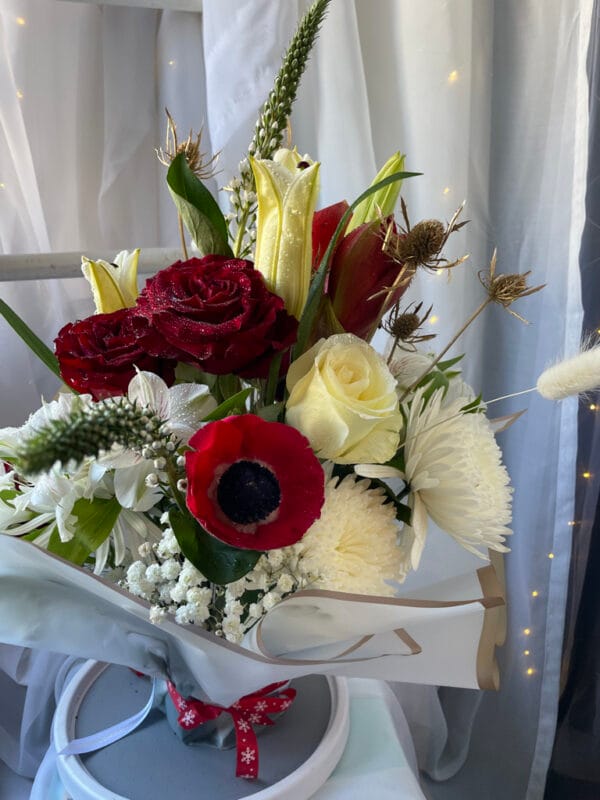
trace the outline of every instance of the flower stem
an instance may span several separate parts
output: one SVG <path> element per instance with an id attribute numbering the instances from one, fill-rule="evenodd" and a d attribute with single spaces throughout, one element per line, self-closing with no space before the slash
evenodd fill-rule
<path id="1" fill-rule="evenodd" d="M 178 226 L 180 239 L 184 258 L 184 260 L 188 261 L 188 253 L 186 245 L 184 230 L 182 217 L 180 213 L 178 213 Z"/>
<path id="2" fill-rule="evenodd" d="M 244 209 L 241 216 L 238 227 L 235 240 L 234 247 L 233 246 L 234 257 L 239 258 L 242 250 L 244 237 L 246 232 L 246 224 L 251 208 L 248 204 Z"/>
<path id="3" fill-rule="evenodd" d="M 428 366 L 426 370 L 415 380 L 411 386 L 406 389 L 400 397 L 401 403 L 410 393 L 414 391 L 421 382 L 438 363 L 471 324 L 484 310 L 493 300 L 488 296 L 471 315 L 458 331 L 452 338 L 445 347 L 434 359 Z"/>

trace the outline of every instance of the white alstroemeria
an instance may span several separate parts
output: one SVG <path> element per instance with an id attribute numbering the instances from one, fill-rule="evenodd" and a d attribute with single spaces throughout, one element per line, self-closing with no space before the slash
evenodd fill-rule
<path id="1" fill-rule="evenodd" d="M 121 506 L 125 509 L 140 512 L 148 511 L 156 505 L 163 495 L 159 487 L 149 487 L 146 483 L 146 478 L 152 473 L 157 472 L 151 460 L 142 460 L 138 464 L 114 470 L 114 493 Z"/>
<path id="2" fill-rule="evenodd" d="M 151 409 L 162 419 L 166 421 L 168 429 L 183 443 L 187 443 L 190 437 L 197 431 L 206 415 L 216 408 L 217 404 L 205 384 L 183 383 L 170 387 L 158 376 L 151 372 L 139 371 L 131 381 L 128 388 L 128 399 Z"/>
<path id="3" fill-rule="evenodd" d="M 200 384 L 181 384 L 170 387 L 158 376 L 151 372 L 139 371 L 130 382 L 128 389 L 128 399 L 152 411 L 165 421 L 166 426 L 179 441 L 185 444 L 198 429 L 206 415 L 216 408 L 217 403 L 210 394 L 207 386 Z M 157 472 L 152 460 L 143 458 L 140 454 L 115 445 L 111 451 L 98 457 L 91 468 L 94 476 L 99 478 L 109 469 L 114 470 L 114 494 L 124 508 L 140 512 L 147 511 L 157 504 L 161 496 L 160 488 L 147 486 L 145 482 L 150 473 Z"/>
<path id="4" fill-rule="evenodd" d="M 162 532 L 159 527 L 143 514 L 126 509 L 122 509 L 110 535 L 96 552 L 95 557 L 94 574 L 101 574 L 106 566 L 111 544 L 114 549 L 114 561 L 116 567 L 130 562 L 137 557 L 140 546 L 146 542 L 154 544 L 160 540 Z"/>
<path id="5" fill-rule="evenodd" d="M 0 477 L 0 532 L 10 535 L 20 536 L 25 535 L 40 527 L 49 526 L 51 530 L 55 524 L 55 514 L 51 511 L 40 513 L 27 507 L 27 503 L 17 502 L 22 499 L 14 482 L 15 472 L 5 472 Z"/>
<path id="6" fill-rule="evenodd" d="M 75 503 L 86 494 L 86 481 L 81 479 L 73 479 L 62 474 L 55 469 L 38 477 L 34 485 L 20 485 L 18 492 L 14 497 L 0 503 L 0 531 L 14 535 L 25 535 L 46 525 L 48 534 L 56 525 L 61 541 L 66 542 L 73 538 L 77 519 L 72 513 Z"/>

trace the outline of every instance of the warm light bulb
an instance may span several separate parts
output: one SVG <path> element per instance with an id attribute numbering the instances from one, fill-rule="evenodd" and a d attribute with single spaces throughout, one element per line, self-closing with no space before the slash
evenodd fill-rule
<path id="1" fill-rule="evenodd" d="M 535 590 L 533 591 L 532 592 L 532 597 L 537 597 L 539 594 L 540 593 L 536 590 Z"/>
<path id="2" fill-rule="evenodd" d="M 572 527 L 576 525 L 577 524 L 576 521 L 569 521 L 568 524 L 568 526 Z"/>
<path id="3" fill-rule="evenodd" d="M 597 410 L 597 405 L 593 403 L 589 405 L 589 409 L 593 411 Z"/>
<path id="4" fill-rule="evenodd" d="M 0 189 L 2 189 L 6 188 L 6 184 L 4 182 L 0 182 Z"/>
<path id="5" fill-rule="evenodd" d="M 528 649 L 523 651 L 525 656 L 529 656 L 530 654 L 530 649 L 529 651 Z"/>
<path id="6" fill-rule="evenodd" d="M 531 633 L 531 629 L 529 628 L 525 628 L 523 631 L 524 635 L 529 636 Z"/>
<path id="7" fill-rule="evenodd" d="M 436 272 L 437 275 L 442 275 L 444 272 L 444 270 L 440 268 L 441 269 L 437 269 Z"/>
<path id="8" fill-rule="evenodd" d="M 458 70 L 452 70 L 449 74 L 447 79 L 448 83 L 452 84 L 456 82 L 459 78 L 459 74 Z"/>
<path id="9" fill-rule="evenodd" d="M 451 190 L 450 187 L 446 186 L 443 190 L 443 194 L 446 195 L 448 195 L 449 194 Z M 600 333 L 600 329 L 598 332 Z"/>
<path id="10" fill-rule="evenodd" d="M 535 670 L 531 667 L 526 670 L 526 674 L 530 676 L 534 674 L 535 672 Z"/>
<path id="11" fill-rule="evenodd" d="M 548 556 L 549 559 L 554 559 L 554 553 L 549 553 Z"/>
<path id="12" fill-rule="evenodd" d="M 439 319 L 439 317 L 435 315 L 434 315 L 429 318 L 429 323 L 432 324 L 432 325 L 437 323 Z"/>
<path id="13" fill-rule="evenodd" d="M 588 471 L 586 471 L 582 473 L 582 477 L 586 479 L 588 479 L 591 477 L 591 473 Z"/>
<path id="14" fill-rule="evenodd" d="M 168 65 L 172 67 L 175 66 L 176 62 L 174 59 L 172 59 L 168 61 Z"/>
<path id="15" fill-rule="evenodd" d="M 23 99 L 24 95 L 22 92 L 23 91 L 18 90 L 16 93 L 17 98 L 19 99 Z"/>
<path id="16" fill-rule="evenodd" d="M 20 16 L 16 18 L 16 23 L 20 26 L 25 26 L 26 24 L 26 19 Z"/>

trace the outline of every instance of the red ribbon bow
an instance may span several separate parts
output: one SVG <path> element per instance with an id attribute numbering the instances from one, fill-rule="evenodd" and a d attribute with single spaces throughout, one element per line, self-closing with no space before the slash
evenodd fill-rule
<path id="1" fill-rule="evenodd" d="M 277 692 L 286 682 L 273 683 L 255 693 L 244 696 L 229 707 L 208 704 L 192 698 L 185 699 L 176 690 L 173 684 L 169 682 L 167 686 L 169 694 L 178 712 L 178 725 L 187 730 L 191 730 L 208 721 L 216 719 L 223 713 L 231 714 L 236 734 L 236 776 L 253 780 L 258 777 L 259 764 L 258 741 L 252 725 L 273 725 L 274 721 L 268 715 L 286 710 L 292 703 L 296 695 L 296 689 L 290 688 Z"/>

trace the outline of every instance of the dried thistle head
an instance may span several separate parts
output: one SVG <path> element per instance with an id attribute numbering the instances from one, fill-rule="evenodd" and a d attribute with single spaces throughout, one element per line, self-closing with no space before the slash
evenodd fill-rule
<path id="1" fill-rule="evenodd" d="M 522 274 L 506 274 L 496 275 L 497 255 L 496 249 L 492 255 L 488 274 L 481 270 L 478 274 L 479 279 L 488 294 L 489 300 L 503 306 L 511 314 L 528 325 L 527 320 L 509 307 L 518 299 L 531 295 L 543 289 L 545 284 L 530 288 L 527 283 L 527 277 L 531 274 L 531 270 Z"/>
<path id="2" fill-rule="evenodd" d="M 441 253 L 451 234 L 459 230 L 468 222 L 466 221 L 459 223 L 458 218 L 464 206 L 459 208 L 448 225 L 444 225 L 441 221 L 432 219 L 422 221 L 411 227 L 405 202 L 402 198 L 401 205 L 405 226 L 397 232 L 392 222 L 387 228 L 384 241 L 384 248 L 387 254 L 399 262 L 409 265 L 415 270 L 419 267 L 436 270 L 442 268 L 449 269 L 464 262 L 468 256 L 464 256 L 452 262 L 448 261 Z"/>
<path id="3" fill-rule="evenodd" d="M 395 306 L 386 320 L 382 322 L 382 326 L 396 341 L 400 341 L 412 347 L 418 343 L 431 340 L 435 338 L 436 334 L 423 334 L 418 332 L 429 316 L 432 310 L 432 306 L 420 317 L 420 313 L 423 303 L 421 302 L 412 306 L 408 306 L 405 310 L 401 312 L 398 306 Z"/>
<path id="4" fill-rule="evenodd" d="M 175 122 L 166 108 L 167 126 L 165 148 L 160 148 L 156 150 L 157 157 L 162 164 L 168 167 L 177 155 L 183 153 L 187 163 L 193 173 L 201 180 L 207 180 L 216 174 L 215 166 L 218 160 L 219 153 L 207 159 L 207 154 L 201 151 L 202 129 L 195 136 L 191 130 L 188 136 L 183 142 L 179 143 L 177 135 L 177 130 Z"/>

